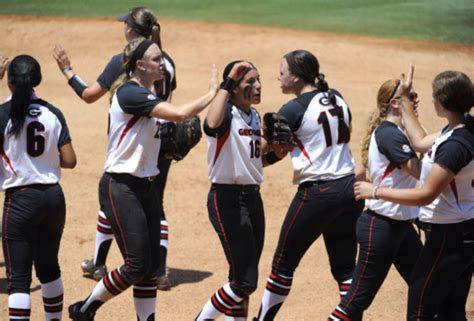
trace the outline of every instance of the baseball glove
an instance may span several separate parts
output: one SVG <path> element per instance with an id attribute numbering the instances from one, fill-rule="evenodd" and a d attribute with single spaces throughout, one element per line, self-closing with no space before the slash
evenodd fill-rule
<path id="1" fill-rule="evenodd" d="M 167 157 L 178 161 L 183 159 L 189 152 L 192 148 L 196 146 L 202 137 L 201 122 L 199 116 L 196 116 L 184 121 L 176 123 L 171 122 L 162 124 L 160 131 L 161 145 L 162 152 L 164 152 Z"/>
<path id="2" fill-rule="evenodd" d="M 284 144 L 295 145 L 292 131 L 287 121 L 283 116 L 276 113 L 266 113 L 263 118 L 264 126 L 264 136 L 270 144 L 271 143 Z"/>

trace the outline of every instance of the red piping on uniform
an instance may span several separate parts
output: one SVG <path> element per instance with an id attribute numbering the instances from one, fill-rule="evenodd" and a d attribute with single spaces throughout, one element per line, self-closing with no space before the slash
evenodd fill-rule
<path id="1" fill-rule="evenodd" d="M 460 203 L 459 202 L 459 198 L 457 188 L 457 187 L 454 177 L 451 182 L 449 184 L 452 191 L 456 200 L 457 206 L 458 204 L 459 209 L 461 209 Z"/>
<path id="2" fill-rule="evenodd" d="M 125 262 L 128 266 L 129 262 L 129 259 L 128 250 L 122 227 L 117 215 L 115 207 L 112 196 L 112 190 L 111 183 L 112 185 L 112 180 L 113 179 L 109 178 L 109 197 L 111 204 L 113 214 L 117 223 L 117 225 L 119 229 L 123 243 L 125 251 Z"/>
<path id="3" fill-rule="evenodd" d="M 231 249 L 222 223 L 219 211 L 217 204 L 217 193 L 214 192 L 214 208 L 217 214 L 217 216 L 221 230 L 223 234 L 224 239 L 228 248 L 229 256 L 230 256 L 231 268 L 233 274 L 235 274 L 235 269 L 234 262 Z"/>
<path id="4" fill-rule="evenodd" d="M 383 180 L 387 177 L 394 171 L 396 167 L 393 163 L 389 163 L 389 164 L 386 168 L 384 173 L 378 184 L 379 185 L 381 184 Z"/>
<path id="5" fill-rule="evenodd" d="M 119 147 L 123 139 L 127 134 L 129 131 L 135 124 L 140 118 L 139 116 L 133 116 L 128 122 L 126 126 L 122 132 L 119 140 L 116 147 L 117 148 Z"/>
<path id="6" fill-rule="evenodd" d="M 289 232 L 294 224 L 294 223 L 296 219 L 299 214 L 302 207 L 306 198 L 308 189 L 306 187 L 304 193 L 303 198 L 297 208 L 294 216 L 287 231 L 283 242 L 278 256 L 278 259 L 275 265 L 276 266 L 275 269 L 278 269 L 279 264 L 281 260 L 283 254 L 282 252 L 285 247 L 286 242 L 288 237 Z"/>
<path id="7" fill-rule="evenodd" d="M 9 158 L 5 153 L 5 152 L 2 147 L 0 150 L 0 154 L 5 162 L 6 162 L 12 171 L 15 176 L 17 176 L 17 174 L 13 167 Z"/>
<path id="8" fill-rule="evenodd" d="M 299 147 L 303 154 L 307 159 L 310 163 L 311 165 L 313 164 L 308 153 L 305 148 L 301 141 L 294 135 L 294 139 Z"/>
<path id="9" fill-rule="evenodd" d="M 229 125 L 229 127 L 226 131 L 223 136 L 222 136 L 217 139 L 217 143 L 213 164 L 214 165 L 217 159 L 220 154 L 222 148 L 229 136 L 231 127 Z"/>
<path id="10" fill-rule="evenodd" d="M 368 251 L 363 262 L 364 264 L 362 268 L 361 272 L 358 278 L 353 292 L 351 296 L 347 301 L 347 303 L 343 306 L 347 309 L 350 303 L 351 303 L 359 288 L 361 280 L 364 277 L 369 257 L 371 254 L 372 236 L 373 230 L 373 226 L 375 222 L 376 217 L 374 216 L 373 216 L 370 223 L 369 227 L 368 244 Z"/>
<path id="11" fill-rule="evenodd" d="M 421 311 L 422 307 L 422 302 L 424 295 L 424 293 L 433 273 L 435 269 L 436 268 L 443 250 L 446 240 L 446 232 L 444 232 L 443 235 L 443 240 L 436 259 L 424 283 L 420 296 L 419 301 L 419 305 L 417 313 L 417 317 L 416 321 L 420 321 L 419 315 Z"/>
<path id="12" fill-rule="evenodd" d="M 11 284 L 11 278 L 12 272 L 11 263 L 11 259 L 7 230 L 9 217 L 11 206 L 11 193 L 7 192 L 8 201 L 7 202 L 7 207 L 5 211 L 5 223 L 3 227 L 3 238 L 5 239 L 7 256 L 6 260 L 8 264 L 8 269 L 9 273 L 7 274 L 8 280 L 8 288 L 10 288 Z"/>

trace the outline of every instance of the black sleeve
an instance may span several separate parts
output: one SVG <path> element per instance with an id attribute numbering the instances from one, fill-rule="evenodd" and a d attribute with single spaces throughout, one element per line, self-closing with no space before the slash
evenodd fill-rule
<path id="1" fill-rule="evenodd" d="M 382 123 L 375 131 L 375 140 L 376 140 L 379 152 L 383 154 L 388 160 L 398 168 L 407 161 L 412 158 L 416 158 L 417 157 L 406 136 L 394 125 L 387 125 L 387 123 Z"/>
<path id="2" fill-rule="evenodd" d="M 121 86 L 117 91 L 117 99 L 120 106 L 125 113 L 132 114 L 138 116 L 149 116 L 151 112 L 155 106 L 163 101 L 155 95 L 150 91 L 140 86 L 134 82 L 128 82 Z"/>
<path id="3" fill-rule="evenodd" d="M 295 100 L 292 100 L 281 107 L 281 108 L 278 112 L 278 114 L 283 115 L 288 122 L 288 123 L 292 131 L 294 132 L 299 129 L 300 126 L 306 109 L 300 104 Z"/>
<path id="4" fill-rule="evenodd" d="M 62 126 L 59 139 L 58 142 L 58 148 L 69 143 L 71 143 L 71 139 L 68 127 L 64 116 L 60 110 L 56 108 L 54 109 L 57 111 L 53 111 L 60 122 Z"/>
<path id="5" fill-rule="evenodd" d="M 230 128 L 233 116 L 232 113 L 232 103 L 228 102 L 225 107 L 225 112 L 223 121 L 219 127 L 215 128 L 211 128 L 209 127 L 207 121 L 207 117 L 204 121 L 204 126 L 203 124 L 204 131 L 207 136 L 219 138 L 223 136 L 226 131 Z"/>
<path id="6" fill-rule="evenodd" d="M 97 79 L 97 83 L 98 82 L 102 88 L 109 90 L 113 84 L 122 73 L 124 73 L 124 68 L 122 62 L 122 54 L 118 54 L 113 56 L 102 72 Z"/>
<path id="7" fill-rule="evenodd" d="M 472 151 L 468 149 L 466 145 L 456 140 L 449 139 L 439 145 L 436 151 L 434 162 L 439 164 L 447 168 L 456 175 L 460 170 L 466 166 L 471 162 L 473 158 Z"/>
<path id="8" fill-rule="evenodd" d="M 7 125 L 10 118 L 11 102 L 11 100 L 8 101 L 4 103 L 5 104 L 0 105 L 0 134 L 4 134 L 6 130 Z"/>

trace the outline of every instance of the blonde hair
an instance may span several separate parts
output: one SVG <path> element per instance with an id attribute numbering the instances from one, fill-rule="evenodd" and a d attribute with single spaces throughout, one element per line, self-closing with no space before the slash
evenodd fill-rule
<path id="1" fill-rule="evenodd" d="M 377 96 L 377 110 L 372 113 L 369 120 L 369 124 L 366 135 L 362 142 L 362 163 L 367 169 L 368 163 L 368 152 L 371 136 L 376 127 L 380 125 L 381 122 L 385 120 L 387 116 L 390 109 L 390 102 L 394 96 L 400 84 L 400 80 L 396 79 L 392 79 L 383 83 L 379 89 Z"/>
<path id="2" fill-rule="evenodd" d="M 124 49 L 122 58 L 123 60 L 122 62 L 125 70 L 127 69 L 126 67 L 130 62 L 130 60 L 135 50 L 140 44 L 140 43 L 146 39 L 147 38 L 141 37 L 139 37 L 132 40 L 126 45 Z M 110 95 L 110 104 L 112 101 L 112 99 L 115 92 L 117 88 L 127 81 L 131 77 L 125 72 L 118 77 L 112 85 L 109 91 Z"/>

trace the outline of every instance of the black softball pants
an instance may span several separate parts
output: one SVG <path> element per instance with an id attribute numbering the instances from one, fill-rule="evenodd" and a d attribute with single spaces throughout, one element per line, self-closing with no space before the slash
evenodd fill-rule
<path id="1" fill-rule="evenodd" d="M 474 261 L 474 219 L 455 224 L 426 224 L 427 236 L 424 247 L 421 252 L 414 269 L 408 295 L 408 301 L 407 320 L 412 321 L 416 321 L 435 320 L 435 316 L 440 308 L 453 290 L 458 284 L 459 279 L 471 272 Z M 465 320 L 465 316 L 458 316 L 449 320 L 454 321 Z"/>
<path id="2" fill-rule="evenodd" d="M 154 177 L 140 178 L 127 174 L 120 174 L 104 173 L 99 184 L 99 198 L 101 209 L 105 214 L 110 223 L 119 248 L 125 263 L 120 268 L 121 274 L 128 284 L 134 284 L 144 279 L 149 279 L 156 276 L 159 261 L 158 250 L 160 234 L 159 232 L 160 226 L 159 218 L 156 214 L 158 210 L 156 190 L 153 186 Z"/>
<path id="3" fill-rule="evenodd" d="M 61 275 L 58 259 L 59 248 L 65 221 L 65 199 L 61 186 L 57 184 L 36 184 L 8 189 L 5 194 L 2 227 L 2 242 L 5 261 L 9 294 L 18 293 L 30 293 L 30 287 L 32 279 L 32 265 L 34 264 L 37 276 L 41 283 L 47 283 L 58 279 Z"/>
<path id="4" fill-rule="evenodd" d="M 328 181 L 313 181 L 300 184 L 287 213 L 281 229 L 278 244 L 273 258 L 272 269 L 275 273 L 291 277 L 305 253 L 317 238 L 322 234 L 324 239 L 332 274 L 339 283 L 351 278 L 354 269 L 357 250 L 356 231 L 356 222 L 364 206 L 364 201 L 356 201 L 353 193 L 354 175 L 350 175 L 336 180 Z"/>
<path id="5" fill-rule="evenodd" d="M 411 274 L 422 247 L 422 243 L 411 221 L 402 221 L 396 220 L 377 214 L 370 210 L 365 210 L 357 221 L 357 238 L 359 245 L 359 251 L 357 264 L 353 274 L 351 286 L 347 294 L 341 301 L 340 306 L 351 316 L 358 316 L 369 307 L 387 275 L 393 263 L 397 270 L 408 285 L 410 280 Z"/>
<path id="6" fill-rule="evenodd" d="M 225 255 L 229 265 L 229 279 L 231 288 L 241 297 L 245 297 L 251 294 L 257 288 L 258 276 L 258 265 L 263 247 L 264 240 L 265 224 L 263 205 L 258 185 L 236 185 L 212 184 L 211 188 L 208 194 L 207 206 L 210 220 L 220 240 L 224 250 Z"/>

